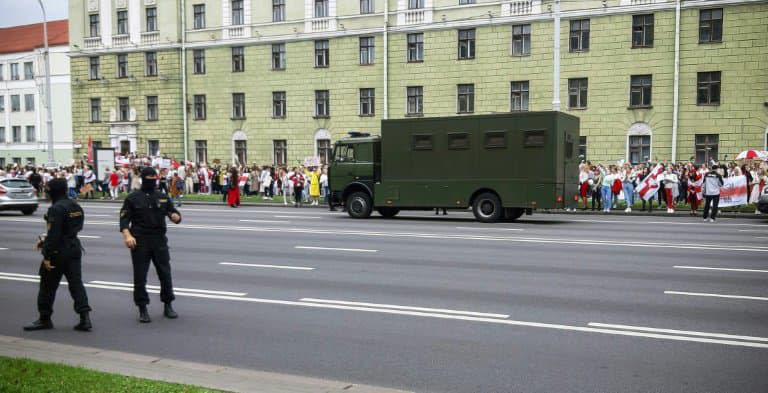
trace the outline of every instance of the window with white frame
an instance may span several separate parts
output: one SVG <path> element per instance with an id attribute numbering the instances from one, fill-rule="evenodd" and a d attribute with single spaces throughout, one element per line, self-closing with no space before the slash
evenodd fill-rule
<path id="1" fill-rule="evenodd" d="M 158 156 L 160 151 L 160 145 L 159 140 L 148 140 L 147 143 L 147 154 L 150 156 Z"/>
<path id="2" fill-rule="evenodd" d="M 329 15 L 329 0 L 314 0 L 314 18 L 328 17 Z"/>
<path id="3" fill-rule="evenodd" d="M 231 0 L 231 25 L 244 25 L 244 7 L 243 0 Z"/>
<path id="4" fill-rule="evenodd" d="M 11 95 L 11 112 L 17 112 L 21 111 L 21 105 L 20 96 L 18 95 Z"/>
<path id="5" fill-rule="evenodd" d="M 407 115 L 416 115 L 423 114 L 423 86 L 408 86 L 407 89 Z"/>
<path id="6" fill-rule="evenodd" d="M 100 122 L 101 120 L 101 99 L 99 98 L 91 98 L 90 101 L 90 121 L 93 122 Z"/>
<path id="7" fill-rule="evenodd" d="M 272 22 L 278 22 L 285 21 L 285 0 L 272 0 Z"/>
<path id="8" fill-rule="evenodd" d="M 512 81 L 510 84 L 510 111 L 529 111 L 529 81 Z"/>
<path id="9" fill-rule="evenodd" d="M 205 12 L 205 4 L 194 4 L 193 7 L 193 29 L 203 29 L 206 27 Z"/>
<path id="10" fill-rule="evenodd" d="M 126 54 L 118 54 L 117 57 L 117 77 L 120 78 L 124 78 L 128 77 L 128 55 Z"/>
<path id="11" fill-rule="evenodd" d="M 580 20 L 574 20 L 570 21 L 569 48 L 571 52 L 587 51 L 589 49 L 590 23 L 590 19 L 582 19 Z"/>
<path id="12" fill-rule="evenodd" d="M 329 106 L 330 102 L 329 90 L 315 90 L 315 102 L 316 100 L 315 109 L 315 117 L 321 118 L 330 116 L 330 110 Z"/>
<path id="13" fill-rule="evenodd" d="M 24 79 L 29 80 L 34 79 L 33 64 L 33 62 L 25 62 L 24 65 Z"/>
<path id="14" fill-rule="evenodd" d="M 374 37 L 360 37 L 359 42 L 360 64 L 363 65 L 367 65 L 374 64 L 375 60 L 374 58 L 375 54 L 375 41 Z"/>
<path id="15" fill-rule="evenodd" d="M 21 143 L 22 138 L 21 137 L 21 126 L 12 126 L 12 142 L 15 143 Z"/>
<path id="16" fill-rule="evenodd" d="M 157 20 L 157 7 L 147 7 L 145 10 L 145 15 L 146 19 L 145 22 L 146 26 L 146 31 L 149 32 L 158 31 Z"/>
<path id="17" fill-rule="evenodd" d="M 458 84 L 457 87 L 457 113 L 474 113 L 474 84 Z"/>
<path id="18" fill-rule="evenodd" d="M 193 52 L 193 74 L 205 74 L 206 70 L 205 65 L 205 49 L 194 49 Z"/>
<path id="19" fill-rule="evenodd" d="M 458 30 L 458 59 L 473 59 L 475 56 L 475 29 L 467 29 L 463 30 Z"/>
<path id="20" fill-rule="evenodd" d="M 197 163 L 203 163 L 207 162 L 207 140 L 195 140 L 195 158 Z"/>
<path id="21" fill-rule="evenodd" d="M 158 100 L 158 96 L 146 96 L 146 119 L 149 121 L 155 121 L 159 119 Z"/>
<path id="22" fill-rule="evenodd" d="M 30 112 L 34 111 L 35 109 L 35 98 L 34 94 L 26 94 L 24 95 L 25 107 L 25 111 Z"/>
<path id="23" fill-rule="evenodd" d="M 287 162 L 287 140 L 273 140 L 273 163 L 278 166 L 286 166 Z"/>
<path id="24" fill-rule="evenodd" d="M 568 80 L 569 108 L 574 109 L 583 109 L 587 108 L 588 78 L 574 78 Z"/>
<path id="25" fill-rule="evenodd" d="M 650 158 L 651 142 L 651 135 L 630 135 L 628 143 L 628 158 L 631 163 L 634 164 L 645 162 Z"/>
<path id="26" fill-rule="evenodd" d="M 130 106 L 128 97 L 118 97 L 118 117 L 119 121 L 129 121 L 130 117 Z"/>
<path id="27" fill-rule="evenodd" d="M 408 9 L 420 9 L 424 8 L 424 0 L 408 0 Z"/>
<path id="28" fill-rule="evenodd" d="M 26 126 L 26 142 L 29 143 L 36 142 L 36 131 L 35 126 Z"/>
<path id="29" fill-rule="evenodd" d="M 512 25 L 512 56 L 525 56 L 530 55 L 531 43 L 531 24 L 526 24 L 522 25 Z"/>
<path id="30" fill-rule="evenodd" d="M 194 95 L 193 99 L 194 103 L 194 120 L 205 120 L 206 118 L 207 107 L 206 104 L 206 95 Z"/>
<path id="31" fill-rule="evenodd" d="M 122 11 L 117 11 L 117 34 L 120 35 L 128 34 L 128 12 L 124 10 L 120 10 Z"/>
<path id="32" fill-rule="evenodd" d="M 359 95 L 360 101 L 359 110 L 360 116 L 371 116 L 375 115 L 375 88 L 360 88 L 359 91 Z"/>
<path id="33" fill-rule="evenodd" d="M 407 35 L 407 62 L 419 62 L 423 61 L 424 55 L 424 33 L 413 33 Z"/>
<path id="34" fill-rule="evenodd" d="M 245 67 L 244 58 L 244 47 L 232 47 L 231 52 L 232 60 L 231 58 L 232 66 L 232 72 L 243 72 Z"/>
<path id="35" fill-rule="evenodd" d="M 315 43 L 315 67 L 322 68 L 329 66 L 329 40 L 316 40 Z"/>
<path id="36" fill-rule="evenodd" d="M 273 117 L 278 118 L 286 118 L 286 91 L 276 91 L 272 92 L 273 110 Z"/>
<path id="37" fill-rule="evenodd" d="M 245 93 L 232 93 L 232 119 L 243 119 L 246 117 L 245 106 Z"/>
<path id="38" fill-rule="evenodd" d="M 157 76 L 158 71 L 157 62 L 157 56 L 156 52 L 145 52 L 145 76 Z"/>
<path id="39" fill-rule="evenodd" d="M 99 79 L 100 75 L 100 59 L 98 56 L 94 56 L 89 58 L 89 79 L 91 80 L 95 80 Z"/>
<path id="40" fill-rule="evenodd" d="M 272 70 L 284 70 L 286 67 L 286 49 L 284 43 L 277 44 L 272 44 Z"/>
<path id="41" fill-rule="evenodd" d="M 89 37 L 99 37 L 100 35 L 100 25 L 99 14 L 97 13 L 95 14 L 89 14 Z"/>

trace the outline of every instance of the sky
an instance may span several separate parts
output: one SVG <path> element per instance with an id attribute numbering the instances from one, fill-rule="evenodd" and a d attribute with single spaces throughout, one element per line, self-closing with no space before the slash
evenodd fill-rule
<path id="1" fill-rule="evenodd" d="M 0 27 L 5 27 L 29 24 L 43 22 L 42 12 L 37 0 L 0 0 Z M 67 19 L 68 11 L 68 0 L 42 0 L 43 4 L 45 8 L 48 20 L 54 20 Z"/>

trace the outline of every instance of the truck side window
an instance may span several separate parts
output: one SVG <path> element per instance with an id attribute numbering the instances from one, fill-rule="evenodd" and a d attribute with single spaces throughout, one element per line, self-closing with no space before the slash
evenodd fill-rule
<path id="1" fill-rule="evenodd" d="M 535 130 L 531 131 L 524 131 L 524 147 L 543 147 L 545 144 L 545 130 Z"/>
<path id="2" fill-rule="evenodd" d="M 338 145 L 336 149 L 334 160 L 338 162 L 354 162 L 355 160 L 354 149 L 354 145 Z"/>
<path id="3" fill-rule="evenodd" d="M 484 147 L 487 149 L 506 148 L 507 144 L 505 131 L 486 131 L 484 134 Z"/>
<path id="4" fill-rule="evenodd" d="M 412 134 L 413 146 L 413 150 L 432 150 L 433 148 L 432 134 Z"/>
<path id="5" fill-rule="evenodd" d="M 469 133 L 459 132 L 453 133 L 447 133 L 448 141 L 448 150 L 464 150 L 469 149 L 470 145 Z"/>

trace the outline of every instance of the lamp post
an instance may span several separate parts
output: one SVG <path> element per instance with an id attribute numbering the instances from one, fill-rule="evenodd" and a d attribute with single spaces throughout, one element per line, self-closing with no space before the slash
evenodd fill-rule
<path id="1" fill-rule="evenodd" d="M 49 50 L 48 43 L 47 20 L 45 9 L 42 0 L 37 0 L 42 10 L 44 22 L 43 21 L 44 37 L 44 54 L 45 72 L 45 96 L 47 113 L 46 126 L 47 124 L 48 146 L 48 167 L 54 167 L 57 165 L 55 161 L 54 154 L 53 128 L 51 103 L 51 90 L 50 73 Z"/>

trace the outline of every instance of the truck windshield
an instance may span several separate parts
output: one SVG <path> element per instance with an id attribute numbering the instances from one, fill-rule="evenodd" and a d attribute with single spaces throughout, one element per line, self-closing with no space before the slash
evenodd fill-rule
<path id="1" fill-rule="evenodd" d="M 348 162 L 355 161 L 354 145 L 337 145 L 335 151 L 334 157 L 334 161 L 341 162 Z"/>

